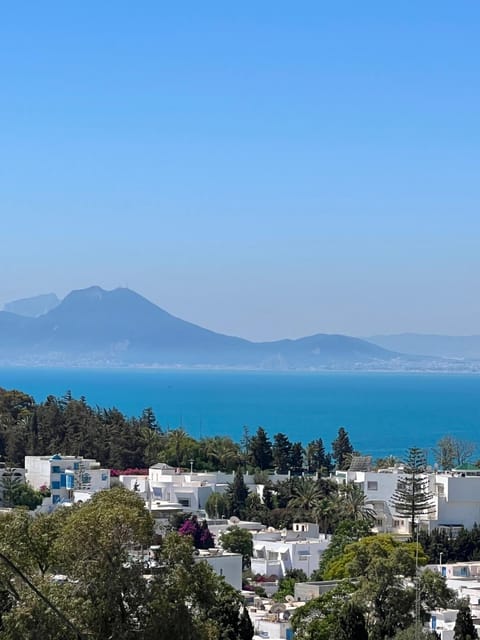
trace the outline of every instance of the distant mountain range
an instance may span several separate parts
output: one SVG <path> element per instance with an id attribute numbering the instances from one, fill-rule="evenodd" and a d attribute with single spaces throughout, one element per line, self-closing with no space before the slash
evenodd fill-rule
<path id="1" fill-rule="evenodd" d="M 405 354 L 422 354 L 426 356 L 463 360 L 480 360 L 480 335 L 460 336 L 456 336 L 429 334 L 403 333 L 404 334 L 384 335 L 378 335 L 367 338 L 368 341 L 387 349 L 399 351 Z"/>
<path id="2" fill-rule="evenodd" d="M 133 291 L 122 287 L 108 292 L 94 285 L 89 288 L 72 292 L 42 315 L 37 313 L 21 315 L 18 311 L 24 309 L 26 301 L 17 301 L 17 306 L 7 305 L 7 311 L 0 311 L 0 364 L 5 365 L 195 367 L 240 368 L 275 370 L 401 370 L 448 369 L 457 367 L 457 363 L 427 356 L 403 355 L 396 349 L 392 350 L 362 339 L 341 335 L 319 334 L 294 340 L 283 340 L 259 343 L 217 333 L 175 317 Z M 31 310 L 36 306 L 26 304 Z"/>
<path id="3" fill-rule="evenodd" d="M 28 298 L 20 299 L 4 304 L 4 310 L 19 315 L 29 317 L 38 317 L 45 314 L 60 303 L 60 299 L 53 293 L 43 294 Z"/>

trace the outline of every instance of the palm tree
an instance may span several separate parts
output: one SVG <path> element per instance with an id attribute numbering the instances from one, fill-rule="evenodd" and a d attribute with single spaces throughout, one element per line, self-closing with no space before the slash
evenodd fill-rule
<path id="1" fill-rule="evenodd" d="M 325 496 L 318 501 L 312 510 L 312 515 L 316 524 L 318 524 L 321 531 L 325 533 L 331 532 L 339 520 L 341 512 L 338 502 L 338 496 L 334 495 L 330 496 Z"/>
<path id="2" fill-rule="evenodd" d="M 226 471 L 236 469 L 240 463 L 240 454 L 238 446 L 229 437 L 218 437 L 211 438 L 207 443 L 206 451 L 207 455 L 217 463 L 220 469 Z"/>
<path id="3" fill-rule="evenodd" d="M 361 486 L 350 481 L 349 483 L 340 487 L 340 491 L 339 495 L 341 502 L 341 507 L 345 518 L 352 520 L 366 520 L 372 522 L 376 519 L 376 513 L 374 509 L 366 504 L 366 496 Z"/>
<path id="4" fill-rule="evenodd" d="M 323 496 L 323 493 L 320 485 L 315 479 L 303 477 L 293 484 L 292 495 L 288 503 L 288 507 L 295 509 L 301 512 L 310 512 L 319 502 Z"/>

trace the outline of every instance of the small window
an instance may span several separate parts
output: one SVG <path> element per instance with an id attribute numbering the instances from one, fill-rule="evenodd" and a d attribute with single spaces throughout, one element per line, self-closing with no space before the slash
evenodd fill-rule
<path id="1" fill-rule="evenodd" d="M 58 489 L 56 490 L 60 489 L 60 481 L 52 481 L 51 483 L 51 487 L 53 490 Z"/>
<path id="2" fill-rule="evenodd" d="M 51 471 L 54 475 L 55 474 L 61 473 L 61 467 L 56 465 L 51 467 Z"/>
<path id="3" fill-rule="evenodd" d="M 378 482 L 376 481 L 368 481 L 367 484 L 367 490 L 373 491 L 377 491 L 378 489 Z"/>
<path id="4" fill-rule="evenodd" d="M 180 498 L 178 501 L 180 505 L 181 505 L 184 507 L 190 507 L 190 499 L 186 498 Z"/>

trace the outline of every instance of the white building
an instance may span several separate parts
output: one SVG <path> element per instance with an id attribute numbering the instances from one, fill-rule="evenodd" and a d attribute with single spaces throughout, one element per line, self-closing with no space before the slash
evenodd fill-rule
<path id="1" fill-rule="evenodd" d="M 159 463 L 150 467 L 148 479 L 149 483 L 149 498 L 150 506 L 153 510 L 156 505 L 160 506 L 166 503 L 180 504 L 185 511 L 202 512 L 209 496 L 212 492 L 224 493 L 229 485 L 234 479 L 234 473 L 214 472 L 203 472 L 185 471 L 170 466 L 164 463 Z M 253 474 L 244 474 L 244 480 L 249 491 L 258 493 L 262 497 L 263 485 L 257 485 Z M 268 478 L 274 483 L 287 479 L 288 475 L 273 474 Z"/>
<path id="2" fill-rule="evenodd" d="M 99 462 L 93 459 L 87 459 L 75 456 L 63 456 L 58 454 L 51 456 L 25 456 L 25 474 L 27 482 L 35 489 L 39 489 L 44 486 L 49 487 L 51 494 L 51 503 L 55 505 L 63 501 L 72 501 L 74 491 L 93 493 L 101 490 L 110 488 L 110 469 L 102 469 Z"/>
<path id="3" fill-rule="evenodd" d="M 198 550 L 198 555 L 195 555 L 195 562 L 205 562 L 210 565 L 216 574 L 223 577 L 227 583 L 234 587 L 236 590 L 241 591 L 242 587 L 242 558 L 241 554 L 228 552 L 215 548 L 207 550 Z"/>
<path id="4" fill-rule="evenodd" d="M 478 631 L 480 631 L 480 561 L 448 563 L 433 565 L 428 565 L 423 568 L 428 569 L 439 573 L 446 578 L 447 587 L 453 590 L 458 598 L 464 599 L 468 600 L 471 611 L 473 621 Z M 442 640 L 453 640 L 455 621 L 456 623 L 457 610 L 453 609 L 431 611 L 431 618 L 429 624 L 429 628 L 435 630 L 440 636 Z"/>
<path id="5" fill-rule="evenodd" d="M 279 578 L 284 577 L 288 570 L 302 569 L 308 577 L 318 568 L 321 556 L 330 543 L 331 536 L 327 534 L 319 534 L 318 525 L 310 523 L 294 523 L 292 531 L 270 531 L 260 532 L 253 535 L 253 557 L 251 563 L 252 573 L 268 576 L 274 575 Z"/>
<path id="6" fill-rule="evenodd" d="M 420 526 L 430 531 L 436 528 L 444 529 L 455 535 L 461 528 L 471 528 L 474 523 L 480 523 L 480 475 L 468 475 L 460 469 L 449 472 L 431 472 L 424 475 L 428 482 L 428 489 L 432 496 L 432 507 L 430 512 L 419 516 Z M 386 532 L 407 537 L 410 533 L 409 519 L 396 513 L 392 503 L 393 495 L 405 477 L 402 467 L 381 470 L 377 472 L 371 471 L 338 471 L 334 478 L 340 483 L 353 482 L 361 487 L 366 497 L 366 503 L 375 510 L 376 516 L 375 531 Z"/>

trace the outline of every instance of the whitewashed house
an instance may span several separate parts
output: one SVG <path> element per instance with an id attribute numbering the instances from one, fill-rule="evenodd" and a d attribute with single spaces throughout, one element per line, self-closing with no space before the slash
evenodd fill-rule
<path id="1" fill-rule="evenodd" d="M 33 488 L 38 489 L 45 486 L 51 490 L 51 504 L 55 505 L 64 501 L 73 501 L 74 491 L 80 491 L 86 494 L 91 494 L 101 490 L 110 488 L 110 471 L 100 467 L 100 463 L 95 460 L 76 456 L 63 456 L 59 454 L 51 456 L 25 456 L 25 474 L 26 480 Z"/>
<path id="2" fill-rule="evenodd" d="M 319 533 L 318 525 L 310 523 L 295 523 L 292 530 L 273 531 L 269 530 L 253 534 L 253 555 L 251 563 L 251 569 L 253 573 L 268 576 L 274 575 L 280 578 L 285 576 L 288 570 L 299 569 L 303 570 L 308 578 L 318 567 L 321 556 L 330 543 L 331 535 Z"/>
<path id="3" fill-rule="evenodd" d="M 428 480 L 428 489 L 432 496 L 432 507 L 429 513 L 421 514 L 418 519 L 421 527 L 429 531 L 436 528 L 443 529 L 455 535 L 463 528 L 470 528 L 476 523 L 480 524 L 480 476 L 475 473 L 466 474 L 461 468 L 450 472 L 429 472 L 422 476 Z M 342 484 L 352 482 L 360 486 L 365 494 L 367 505 L 375 510 L 376 518 L 374 530 L 378 532 L 386 532 L 407 537 L 410 533 L 409 519 L 396 513 L 392 503 L 394 493 L 405 477 L 402 466 L 378 471 L 337 471 L 333 479 Z"/>

